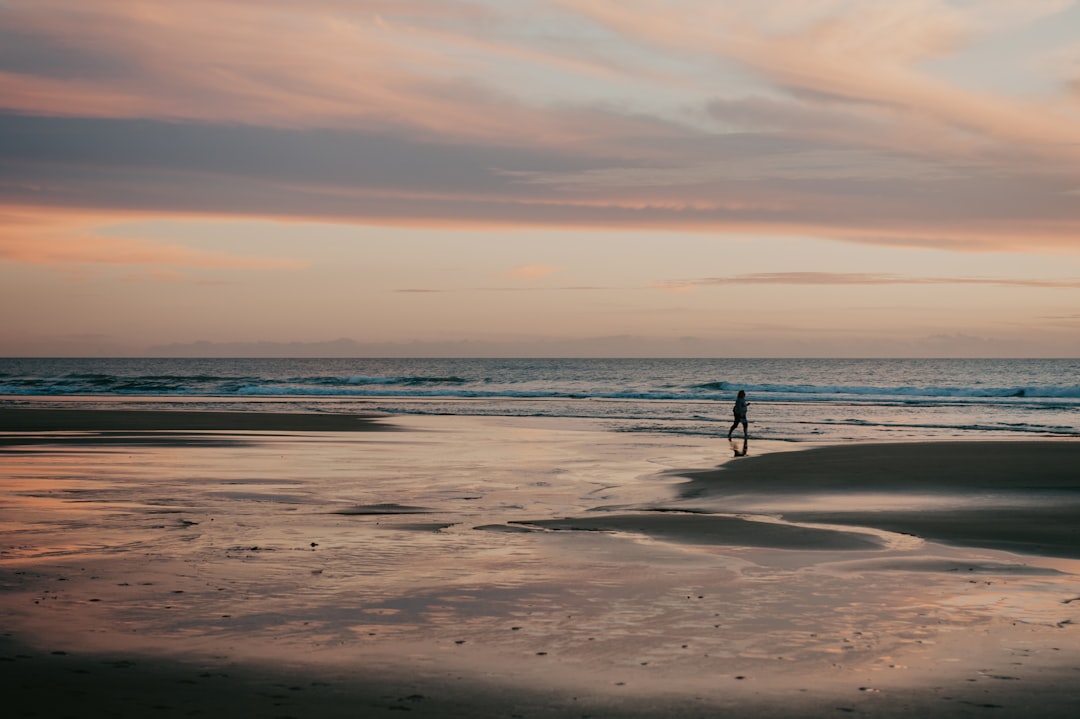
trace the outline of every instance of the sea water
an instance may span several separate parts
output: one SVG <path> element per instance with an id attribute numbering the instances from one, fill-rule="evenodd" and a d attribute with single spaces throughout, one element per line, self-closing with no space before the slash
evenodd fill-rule
<path id="1" fill-rule="evenodd" d="M 1080 359 L 302 359 L 58 359 L 0 358 L 0 406 L 129 406 L 256 411 L 381 412 L 390 414 L 524 416 L 597 419 L 616 431 L 726 437 L 736 391 L 747 391 L 751 437 L 786 441 L 823 441 L 1080 436 Z"/>

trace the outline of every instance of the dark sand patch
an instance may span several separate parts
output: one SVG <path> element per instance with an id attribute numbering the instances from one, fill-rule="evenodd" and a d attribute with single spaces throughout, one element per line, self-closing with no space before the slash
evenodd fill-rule
<path id="1" fill-rule="evenodd" d="M 503 524 L 487 524 L 473 527 L 473 529 L 479 531 L 498 532 L 516 534 L 518 533 L 523 534 L 538 532 L 543 530 L 536 528 L 524 526 L 519 526 Z"/>
<path id="2" fill-rule="evenodd" d="M 592 531 L 636 533 L 667 541 L 682 543 L 808 550 L 850 550 L 881 549 L 883 545 L 878 538 L 862 533 L 798 526 L 781 522 L 759 521 L 741 517 L 699 514 L 647 513 L 578 518 L 525 521 L 517 524 L 561 531 Z"/>
<path id="3" fill-rule="evenodd" d="M 690 480 L 679 489 L 683 497 L 732 495 L 749 491 L 792 492 L 811 490 L 818 492 L 896 491 L 925 493 L 932 492 L 1027 489 L 1080 491 L 1080 441 L 997 442 L 948 442 L 837 445 L 747 457 L 724 465 L 721 469 L 698 472 L 678 472 Z"/>
<path id="4" fill-rule="evenodd" d="M 429 508 L 388 503 L 384 504 L 357 505 L 332 512 L 334 514 L 349 516 L 385 515 L 428 514 L 436 511 Z"/>
<path id="5" fill-rule="evenodd" d="M 141 446 L 166 448 L 179 447 L 239 447 L 252 446 L 263 438 L 255 436 L 245 437 L 237 433 L 222 434 L 188 433 L 181 431 L 163 431 L 154 430 L 133 432 L 90 432 L 75 434 L 44 433 L 38 434 L 32 431 L 16 431 L 0 437 L 0 447 L 9 453 L 24 452 L 40 452 L 51 447 L 92 447 L 96 448 L 114 446 L 120 448 Z"/>
<path id="6" fill-rule="evenodd" d="M 684 499 L 710 501 L 723 507 L 725 500 L 753 503 L 753 497 L 765 498 L 780 516 L 791 521 L 869 527 L 954 544 L 1050 556 L 1080 558 L 1080 523 L 1076 522 L 1080 505 L 1080 441 L 1046 441 L 1042 442 L 952 442 L 831 446 L 745 458 L 713 471 L 681 473 L 690 480 L 678 489 Z M 850 505 L 862 493 L 941 497 L 940 506 L 906 510 L 872 509 L 806 510 L 803 497 L 837 497 L 837 504 Z M 980 498 L 995 495 L 999 506 L 985 506 Z"/>
<path id="7" fill-rule="evenodd" d="M 242 412 L 170 410 L 40 409 L 1 407 L 0 412 L 0 432 L 34 432 L 67 431 L 103 432 L 116 431 L 193 431 L 197 430 L 317 432 L 376 431 L 395 430 L 394 426 L 381 423 L 377 417 L 370 415 L 340 414 Z"/>
<path id="8" fill-rule="evenodd" d="M 945 558 L 909 557 L 892 557 L 884 559 L 860 560 L 834 563 L 830 566 L 834 569 L 857 572 L 868 571 L 888 571 L 930 573 L 954 573 L 968 575 L 1017 576 L 1039 576 L 1056 577 L 1065 576 L 1065 573 L 1053 568 L 988 561 L 968 562 Z"/>
<path id="9" fill-rule="evenodd" d="M 868 526 L 892 532 L 914 535 L 929 540 L 964 546 L 998 549 L 1025 554 L 1071 558 L 1080 558 L 1080 514 L 1077 507 L 1051 507 L 1033 509 L 957 509 L 892 512 L 888 511 L 858 512 L 785 512 L 784 517 L 793 521 L 854 526 Z"/>
<path id="10" fill-rule="evenodd" d="M 438 532 L 453 526 L 455 526 L 456 522 L 417 522 L 413 523 L 401 523 L 385 524 L 384 526 L 389 529 L 420 532 Z"/>

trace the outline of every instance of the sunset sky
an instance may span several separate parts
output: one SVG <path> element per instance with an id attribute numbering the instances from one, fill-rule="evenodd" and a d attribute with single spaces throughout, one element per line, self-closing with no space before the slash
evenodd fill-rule
<path id="1" fill-rule="evenodd" d="M 475 356 L 1080 356 L 1080 0 L 138 0 L 0 0 L 0 356 L 246 355 Z"/>

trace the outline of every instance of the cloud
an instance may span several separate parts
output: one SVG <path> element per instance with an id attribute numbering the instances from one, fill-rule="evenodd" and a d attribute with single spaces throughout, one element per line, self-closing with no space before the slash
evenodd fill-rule
<path id="1" fill-rule="evenodd" d="M 177 279 L 176 269 L 285 270 L 302 268 L 304 264 L 291 259 L 236 255 L 225 252 L 205 250 L 162 243 L 151 240 L 109 236 L 91 229 L 116 223 L 119 218 L 94 213 L 42 212 L 38 208 L 8 207 L 0 206 L 0 261 L 43 266 L 100 265 L 159 268 L 139 276 L 173 280 Z"/>
<path id="2" fill-rule="evenodd" d="M 23 238 L 5 233 L 0 238 L 0 260 L 39 265 L 52 265 L 78 263 L 121 265 L 155 265 L 186 268 L 213 269 L 297 269 L 300 265 L 294 261 L 230 255 L 226 253 L 206 251 L 136 239 L 114 238 L 80 234 L 43 241 L 39 238 Z"/>
<path id="3" fill-rule="evenodd" d="M 181 4 L 159 4 L 149 13 L 140 0 L 53 0 L 46 4 L 30 0 L 9 0 L 4 13 L 6 32 L 0 32 L 0 46 L 9 46 L 0 56 L 0 108 L 26 115 L 126 119 L 143 118 L 296 128 L 382 129 L 406 127 L 424 135 L 512 142 L 566 142 L 634 134 L 642 123 L 634 118 L 579 110 L 536 112 L 509 89 L 490 79 L 492 68 L 518 63 L 571 78 L 585 70 L 604 74 L 602 63 L 529 45 L 522 29 L 531 19 L 472 3 L 441 0 L 345 3 L 338 0 L 313 0 L 303 3 L 191 0 Z"/>
<path id="4" fill-rule="evenodd" d="M 66 51 L 71 61 L 89 58 L 112 69 L 87 75 L 76 66 L 56 63 L 56 55 L 22 53 L 22 78 L 43 80 L 38 86 L 17 83 L 12 75 L 4 77 L 6 106 L 24 113 L 91 116 L 248 121 L 254 117 L 267 124 L 295 124 L 306 119 L 324 122 L 377 115 L 378 105 L 394 105 L 394 86 L 405 88 L 397 98 L 408 107 L 410 73 L 394 69 L 431 60 L 432 54 L 385 41 L 386 31 L 369 12 L 358 16 L 332 12 L 332 3 L 308 2 L 300 12 L 279 3 L 272 9 L 263 4 L 193 0 L 180 5 L 158 5 L 150 13 L 133 0 L 103 0 L 93 3 L 61 1 L 47 3 L 7 2 L 6 21 L 12 35 Z"/>
<path id="5" fill-rule="evenodd" d="M 856 242 L 963 250 L 1077 250 L 1080 212 L 1070 192 L 1080 185 L 1080 130 L 1073 98 L 1014 97 L 949 81 L 929 68 L 997 31 L 1052 16 L 1068 3 L 994 0 L 964 6 L 937 0 L 897 3 L 842 1 L 573 0 L 503 4 L 426 0 L 304 3 L 206 0 L 148 6 L 134 0 L 8 0 L 0 33 L 0 204 L 140 213 L 265 217 L 433 227 L 579 227 L 812 236 Z M 732 88 L 712 77 L 740 79 Z"/>
<path id="6" fill-rule="evenodd" d="M 847 153 L 847 168 L 829 169 L 823 144 L 738 135 L 701 140 L 696 164 L 659 167 L 610 156 L 528 147 L 505 147 L 420 141 L 399 134 L 163 123 L 151 121 L 0 117 L 0 199 L 11 205 L 102 209 L 118 217 L 125 212 L 260 217 L 443 227 L 590 227 L 738 233 L 813 235 L 858 242 L 967 249 L 1074 248 L 1080 229 L 1080 211 L 1067 191 L 1076 188 L 1080 176 L 973 174 L 959 171 L 884 171 L 891 157 Z"/>
<path id="7" fill-rule="evenodd" d="M 1063 279 L 1059 280 L 1045 279 L 962 277 L 914 277 L 883 273 L 782 272 L 772 272 L 713 277 L 685 280 L 668 280 L 654 283 L 654 288 L 669 290 L 683 290 L 697 287 L 731 285 L 810 285 L 833 286 L 931 285 L 981 285 L 1057 289 L 1080 289 L 1080 279 Z"/>
<path id="8" fill-rule="evenodd" d="M 578 8 L 613 29 L 666 49 L 691 49 L 700 55 L 738 62 L 809 106 L 844 106 L 844 112 L 875 117 L 904 132 L 908 148 L 928 144 L 937 151 L 951 147 L 951 155 L 971 156 L 989 142 L 999 145 L 1018 143 L 1042 158 L 1080 157 L 1080 127 L 1071 116 L 1038 99 L 1010 98 L 962 87 L 935 78 L 920 67 L 926 61 L 954 54 L 975 42 L 978 34 L 1052 15 L 1071 5 L 1063 0 L 1036 3 L 1002 0 L 959 7 L 940 0 L 898 3 L 859 1 L 808 3 L 778 0 L 768 4 L 772 12 L 762 12 L 760 2 L 705 3 L 697 0 L 663 3 L 668 15 L 659 22 L 660 2 L 642 2 L 630 7 L 614 0 L 567 0 L 567 4 Z"/>

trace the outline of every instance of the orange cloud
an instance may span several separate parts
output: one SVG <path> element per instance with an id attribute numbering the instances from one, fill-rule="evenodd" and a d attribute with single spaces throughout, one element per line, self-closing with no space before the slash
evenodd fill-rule
<path id="1" fill-rule="evenodd" d="M 438 2 L 366 2 L 356 7 L 333 0 L 300 3 L 199 0 L 148 5 L 140 0 L 58 0 L 45 4 L 30 0 L 12 0 L 5 9 L 7 25 L 123 67 L 124 71 L 89 75 L 71 67 L 69 77 L 0 71 L 0 108 L 25 114 L 95 117 L 218 121 L 280 127 L 408 127 L 442 135 L 510 142 L 606 142 L 613 136 L 637 136 L 645 121 L 570 109 L 538 112 L 489 81 L 489 72 L 510 60 L 553 69 L 568 78 L 584 72 L 601 75 L 613 73 L 603 60 L 535 49 L 484 31 L 497 26 L 500 18 L 474 4 Z"/>
<path id="2" fill-rule="evenodd" d="M 212 269 L 277 270 L 302 268 L 304 264 L 291 259 L 252 257 L 198 249 L 148 240 L 107 236 L 94 228 L 130 221 L 132 217 L 87 212 L 15 207 L 0 207 L 0 261 L 46 266 L 105 265 L 154 267 L 174 278 L 176 269 Z"/>
<path id="3" fill-rule="evenodd" d="M 20 112 L 84 116 L 147 117 L 222 120 L 275 125 L 305 125 L 370 118 L 391 120 L 441 109 L 446 122 L 463 121 L 460 110 L 417 87 L 425 74 L 405 68 L 447 68 L 447 60 L 418 43 L 395 42 L 393 33 L 370 12 L 357 17 L 330 11 L 334 6 L 314 1 L 296 9 L 280 3 L 271 12 L 265 3 L 190 1 L 180 4 L 148 4 L 131 0 L 99 0 L 93 3 L 60 0 L 52 3 L 16 2 L 6 11 L 10 25 L 47 37 L 57 37 L 94 56 L 110 57 L 127 66 L 126 71 L 89 79 L 79 76 L 64 80 L 8 74 L 0 77 L 3 106 Z"/>

